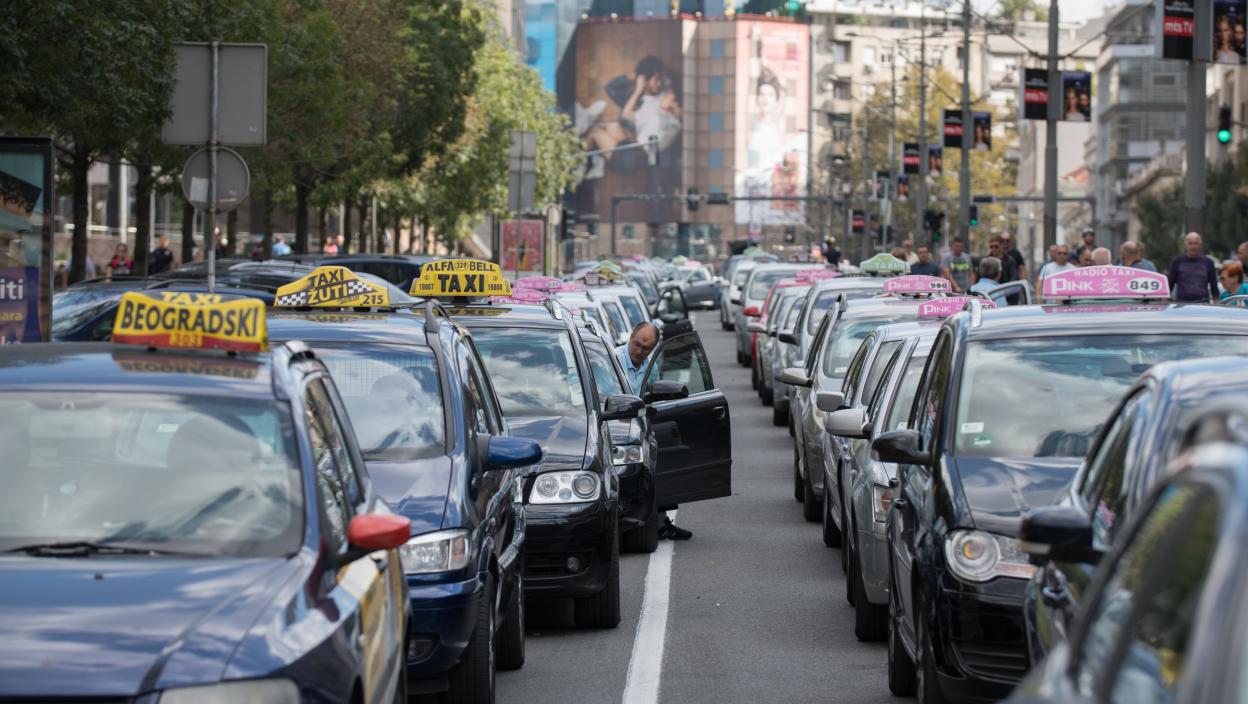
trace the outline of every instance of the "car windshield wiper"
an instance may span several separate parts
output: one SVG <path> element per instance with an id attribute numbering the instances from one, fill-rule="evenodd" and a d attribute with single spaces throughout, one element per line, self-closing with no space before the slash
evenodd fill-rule
<path id="1" fill-rule="evenodd" d="M 20 546 L 6 550 L 7 553 L 23 553 L 40 557 L 83 557 L 95 554 L 195 555 L 200 554 L 165 549 L 139 544 L 84 541 L 65 541 L 59 542 L 38 543 Z"/>

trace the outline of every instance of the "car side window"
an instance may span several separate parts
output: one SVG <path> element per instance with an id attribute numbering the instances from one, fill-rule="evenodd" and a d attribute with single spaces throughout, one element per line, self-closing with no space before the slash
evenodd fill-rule
<path id="1" fill-rule="evenodd" d="M 348 484 L 344 479 L 344 475 L 333 447 L 333 435 L 320 407 L 311 393 L 306 393 L 304 399 L 304 411 L 309 433 L 309 440 L 312 450 L 312 459 L 318 487 L 318 494 L 331 533 L 339 546 L 346 543 L 346 526 L 351 514 Z"/>
<path id="2" fill-rule="evenodd" d="M 691 395 L 715 389 L 711 369 L 700 341 L 696 334 L 681 335 L 664 342 L 658 349 L 643 386 L 646 391 L 658 380 L 672 380 L 685 384 Z"/>
<path id="3" fill-rule="evenodd" d="M 459 363 L 460 371 L 465 383 L 467 394 L 465 398 L 465 403 L 469 426 L 479 435 L 488 435 L 499 434 L 501 430 L 491 417 L 489 399 L 485 391 L 479 371 L 472 362 L 471 354 L 467 348 L 461 346 L 459 350 Z"/>
<path id="4" fill-rule="evenodd" d="M 930 452 L 934 450 L 935 440 L 939 425 L 939 415 L 944 404 L 952 350 L 952 345 L 947 334 L 943 332 L 935 344 L 927 365 L 913 411 L 910 426 L 918 432 L 922 439 L 922 449 Z"/>
<path id="5" fill-rule="evenodd" d="M 359 505 L 363 500 L 362 479 L 358 476 L 359 470 L 353 462 L 345 431 L 346 421 L 337 414 L 323 379 L 317 378 L 309 383 L 307 390 L 324 424 L 325 438 L 328 442 L 328 446 L 334 455 L 343 486 L 352 505 Z"/>
<path id="6" fill-rule="evenodd" d="M 1094 538 L 1098 544 L 1107 545 L 1112 541 L 1117 520 L 1128 494 L 1125 478 L 1131 439 L 1135 436 L 1135 421 L 1142 404 L 1146 405 L 1151 396 L 1148 391 L 1143 391 L 1126 402 L 1105 435 L 1095 455 L 1089 463 L 1088 470 L 1079 492 L 1084 504 L 1092 510 L 1092 526 Z"/>
<path id="7" fill-rule="evenodd" d="M 822 356 L 822 350 L 829 326 L 829 317 L 825 316 L 816 331 L 808 352 L 806 360 L 806 371 L 808 376 L 813 376 L 819 360 Z"/>
<path id="8" fill-rule="evenodd" d="M 1092 605 L 1072 658 L 1072 674 L 1076 688 L 1086 697 L 1115 702 L 1172 701 L 1180 680 L 1202 590 L 1216 548 L 1220 511 L 1217 496 L 1192 485 L 1172 485 L 1162 492 L 1119 555 L 1109 565 L 1097 602 Z"/>
<path id="9" fill-rule="evenodd" d="M 887 394 L 888 389 L 887 384 L 879 383 L 869 396 L 868 417 L 876 426 L 882 420 L 881 413 L 884 398 Z M 892 377 L 901 357 L 901 352 L 900 348 L 895 348 L 892 354 L 888 355 L 886 363 L 881 364 L 880 360 L 884 359 L 883 353 L 877 356 L 877 363 L 874 367 L 881 368 L 880 379 L 886 380 Z"/>
<path id="10" fill-rule="evenodd" d="M 852 406 L 858 401 L 854 396 L 865 367 L 865 361 L 874 342 L 874 338 L 868 338 L 861 343 L 857 351 L 851 360 L 842 386 L 845 396 L 845 403 Z"/>
<path id="11" fill-rule="evenodd" d="M 891 359 L 894 353 L 901 345 L 901 341 L 889 341 L 881 344 L 868 369 L 862 397 L 864 401 L 868 402 L 874 398 L 882 380 L 886 375 L 885 369 L 891 367 Z"/>

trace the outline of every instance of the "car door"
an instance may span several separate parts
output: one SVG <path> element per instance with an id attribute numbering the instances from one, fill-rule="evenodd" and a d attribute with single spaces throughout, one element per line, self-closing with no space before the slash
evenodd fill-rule
<path id="1" fill-rule="evenodd" d="M 703 269 L 693 273 L 683 291 L 688 305 L 695 308 L 710 308 L 714 307 L 718 295 L 715 283 Z"/>
<path id="2" fill-rule="evenodd" d="M 692 332 L 693 328 L 692 322 L 689 318 L 688 308 L 683 293 L 677 288 L 672 288 L 664 292 L 661 296 L 657 310 L 659 319 L 663 324 L 662 335 L 665 340 L 681 335 Z"/>
<path id="3" fill-rule="evenodd" d="M 482 526 L 493 541 L 496 556 L 503 564 L 502 553 L 509 545 L 513 537 L 512 502 L 514 470 L 483 472 L 479 463 L 473 470 L 472 486 L 475 490 L 474 500 Z M 464 409 L 469 447 L 476 447 L 479 440 L 490 436 L 503 434 L 503 422 L 490 396 L 485 381 L 487 375 L 466 344 L 460 344 L 458 353 L 461 377 L 465 385 Z M 484 458 L 478 457 L 477 462 L 483 462 Z"/>
<path id="4" fill-rule="evenodd" d="M 676 381 L 687 387 L 688 395 L 683 398 L 649 401 L 649 414 L 658 449 L 656 501 L 659 507 L 729 496 L 731 492 L 731 434 L 728 402 L 723 392 L 715 387 L 710 366 L 697 332 L 665 339 L 656 350 L 647 369 L 642 386 L 642 399 L 649 399 L 656 383 L 661 380 Z"/>
<path id="5" fill-rule="evenodd" d="M 1033 303 L 1035 299 L 1033 289 L 1027 281 L 1019 280 L 1002 284 L 988 291 L 984 296 L 993 301 L 999 297 L 1010 297 L 1010 305 L 1027 305 Z"/>

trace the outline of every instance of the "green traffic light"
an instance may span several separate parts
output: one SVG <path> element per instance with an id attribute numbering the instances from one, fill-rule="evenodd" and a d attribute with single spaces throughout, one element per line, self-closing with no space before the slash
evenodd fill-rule
<path id="1" fill-rule="evenodd" d="M 1228 144 L 1231 140 L 1231 134 L 1230 130 L 1224 129 L 1218 131 L 1217 136 L 1218 142 L 1221 144 Z"/>

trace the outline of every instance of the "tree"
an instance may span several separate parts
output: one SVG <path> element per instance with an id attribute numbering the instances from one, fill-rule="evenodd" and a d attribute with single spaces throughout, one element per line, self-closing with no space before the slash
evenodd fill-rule
<path id="1" fill-rule="evenodd" d="M 1036 0 L 1000 0 L 999 5 L 998 17 L 1012 21 L 1018 21 L 1023 20 L 1025 15 L 1030 11 L 1036 21 L 1048 21 L 1048 9 Z"/>

